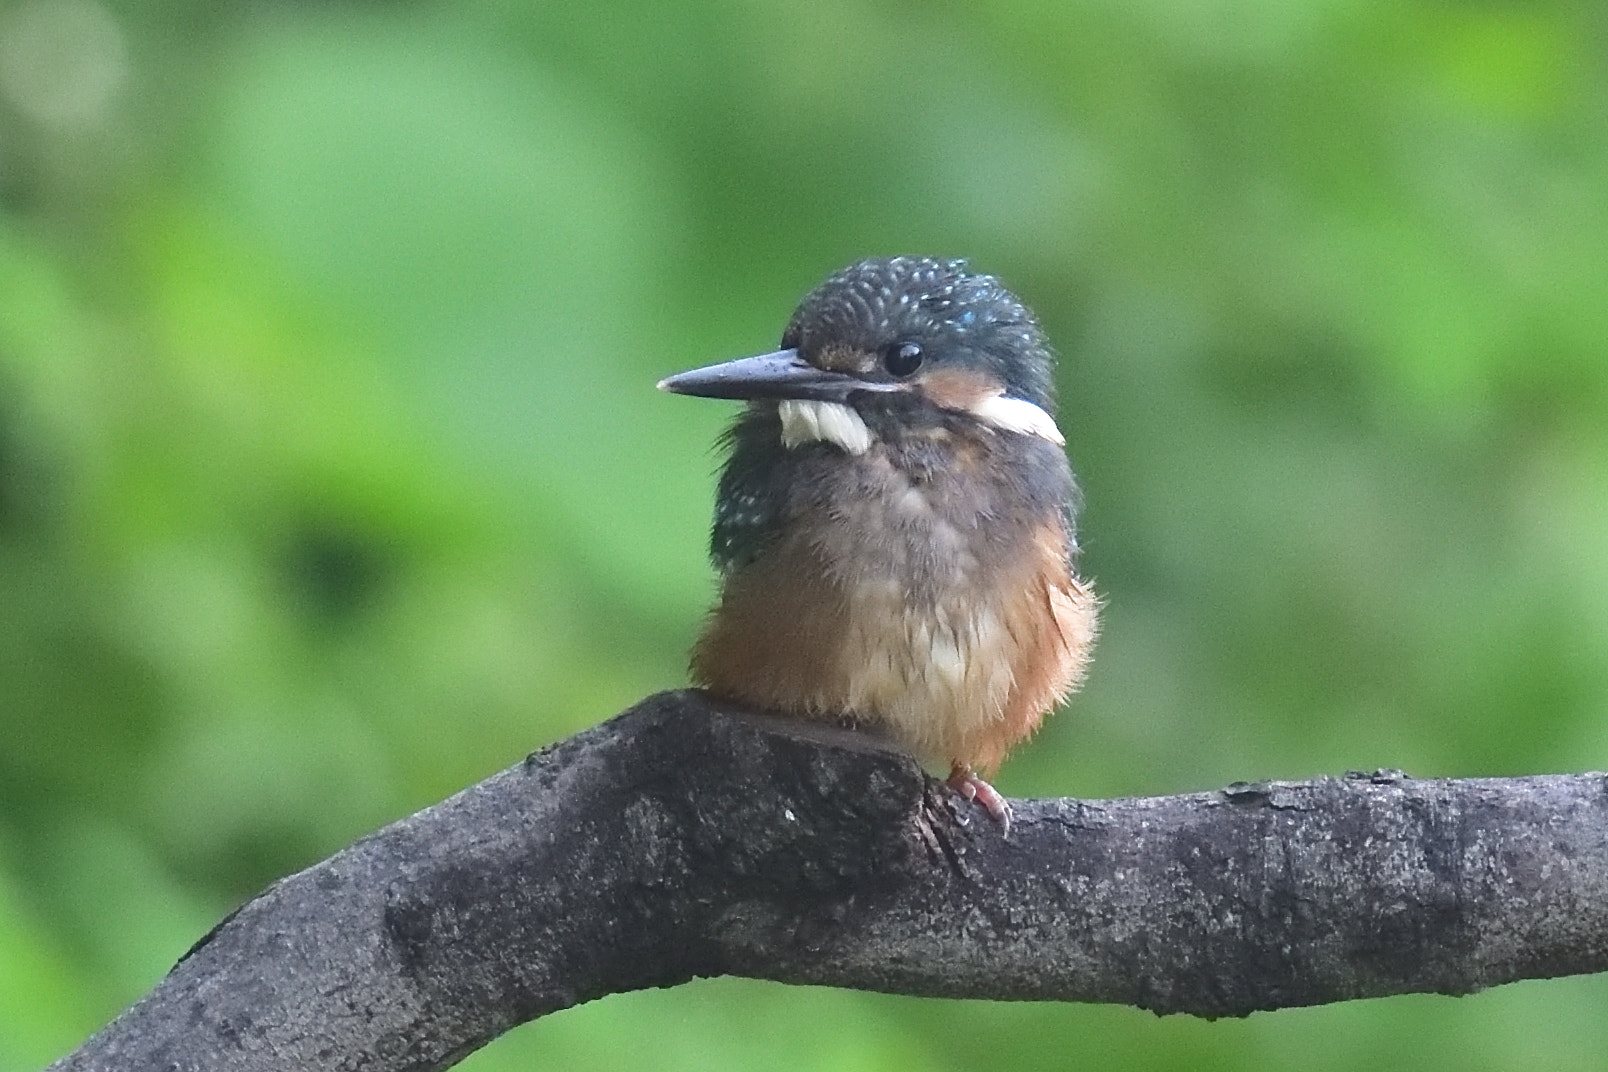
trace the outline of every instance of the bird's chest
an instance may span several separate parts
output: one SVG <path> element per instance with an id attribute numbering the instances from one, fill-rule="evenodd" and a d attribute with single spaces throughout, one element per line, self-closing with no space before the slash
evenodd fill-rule
<path id="1" fill-rule="evenodd" d="M 930 738 L 933 748 L 967 731 L 974 722 L 996 717 L 1011 690 L 1021 649 L 1019 622 L 1029 587 L 1022 579 L 1032 556 L 1029 519 L 1009 507 L 1008 487 L 986 476 L 986 457 L 970 450 L 935 451 L 912 459 L 874 450 L 854 460 L 850 473 L 816 485 L 817 493 L 796 504 L 793 529 L 804 541 L 793 549 L 814 561 L 826 596 L 819 605 L 841 616 L 832 631 L 837 645 L 830 661 L 844 709 L 874 714 L 919 748 Z"/>
<path id="2" fill-rule="evenodd" d="M 853 460 L 830 478 L 813 483 L 813 490 L 795 503 L 792 527 L 806 536 L 831 578 L 849 597 L 874 602 L 888 597 L 905 610 L 915 611 L 982 594 L 1008 548 L 1008 532 L 1014 521 L 1003 508 L 1001 490 L 980 471 L 982 467 L 969 452 L 933 450 L 911 459 L 876 450 Z"/>

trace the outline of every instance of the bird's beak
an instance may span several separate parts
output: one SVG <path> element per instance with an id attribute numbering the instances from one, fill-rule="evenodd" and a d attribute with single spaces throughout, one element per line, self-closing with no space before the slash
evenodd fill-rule
<path id="1" fill-rule="evenodd" d="M 848 374 L 819 368 L 805 361 L 795 349 L 787 349 L 686 371 L 660 380 L 658 388 L 667 392 L 713 398 L 739 400 L 765 399 L 843 402 L 855 391 L 884 391 L 898 389 L 895 384 L 870 382 Z"/>

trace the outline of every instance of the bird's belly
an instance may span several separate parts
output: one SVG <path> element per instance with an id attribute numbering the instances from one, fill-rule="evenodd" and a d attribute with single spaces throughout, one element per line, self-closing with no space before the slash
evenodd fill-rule
<path id="1" fill-rule="evenodd" d="M 933 601 L 913 600 L 899 578 L 858 583 L 845 593 L 849 605 L 837 659 L 836 687 L 841 691 L 843 709 L 875 723 L 918 755 L 945 762 L 955 759 L 962 743 L 1003 722 L 1015 686 L 1015 669 L 1024 654 L 1010 627 L 1011 608 L 964 585 Z"/>

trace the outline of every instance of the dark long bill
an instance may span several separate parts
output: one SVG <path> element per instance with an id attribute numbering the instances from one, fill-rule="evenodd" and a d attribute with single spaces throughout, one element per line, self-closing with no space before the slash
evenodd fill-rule
<path id="1" fill-rule="evenodd" d="M 682 372 L 659 381 L 658 388 L 671 393 L 732 400 L 771 399 L 788 399 L 842 402 L 854 391 L 897 389 L 891 384 L 869 382 L 845 373 L 821 369 L 803 360 L 793 348 Z"/>

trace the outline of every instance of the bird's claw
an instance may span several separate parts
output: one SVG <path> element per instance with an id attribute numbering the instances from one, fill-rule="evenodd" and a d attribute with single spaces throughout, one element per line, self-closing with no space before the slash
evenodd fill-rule
<path id="1" fill-rule="evenodd" d="M 955 765 L 946 782 L 950 789 L 965 800 L 978 803 L 1000 828 L 1002 837 L 1008 837 L 1011 820 L 1011 811 L 1007 800 L 989 783 L 966 766 Z"/>

